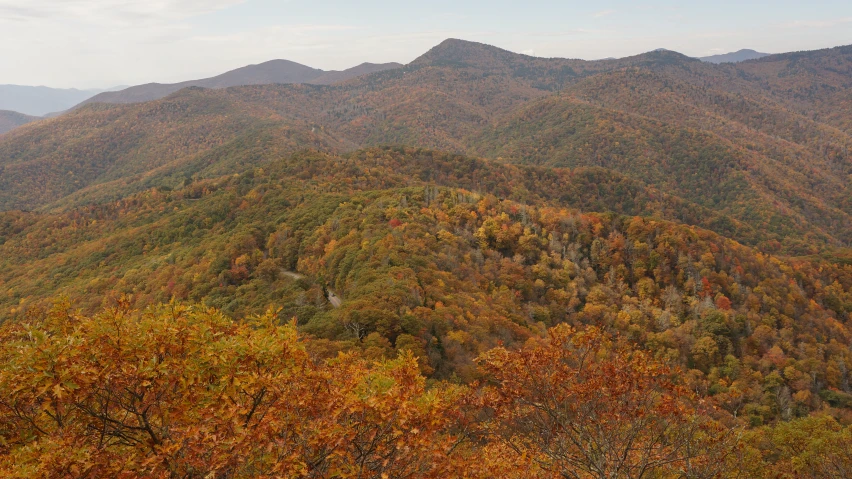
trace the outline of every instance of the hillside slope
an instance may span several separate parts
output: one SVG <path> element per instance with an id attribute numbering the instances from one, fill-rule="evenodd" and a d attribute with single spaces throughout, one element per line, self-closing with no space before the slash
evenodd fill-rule
<path id="1" fill-rule="evenodd" d="M 628 70 L 598 75 L 569 87 L 559 96 L 544 98 L 502 120 L 473 143 L 482 146 L 472 151 L 489 156 L 553 166 L 599 166 L 616 170 L 703 205 L 720 210 L 749 223 L 758 230 L 777 233 L 776 241 L 788 241 L 787 250 L 794 249 L 795 231 L 811 230 L 815 236 L 800 244 L 802 254 L 813 241 L 848 245 L 852 237 L 847 225 L 852 224 L 849 175 L 852 171 L 852 162 L 841 156 L 825 155 L 830 151 L 845 151 L 852 142 L 850 135 L 808 119 L 766 98 L 737 95 L 705 87 L 700 87 L 654 72 Z"/>
<path id="2" fill-rule="evenodd" d="M 154 189 L 104 205 L 73 209 L 64 213 L 0 213 L 0 304 L 6 318 L 22 317 L 46 307 L 59 293 L 75 300 L 75 306 L 89 312 L 120 296 L 140 307 L 174 299 L 204 303 L 239 318 L 275 307 L 281 320 L 295 319 L 303 331 L 329 342 L 327 348 L 353 348 L 392 357 L 396 348 L 415 352 L 423 372 L 437 379 L 475 380 L 474 357 L 499 343 L 513 348 L 558 323 L 599 325 L 690 369 L 696 382 L 733 413 L 740 411 L 756 423 L 842 404 L 850 398 L 852 266 L 816 260 L 795 260 L 769 256 L 702 229 L 647 217 L 583 212 L 565 206 L 620 203 L 630 214 L 659 215 L 682 209 L 666 198 L 595 170 L 563 171 L 501 165 L 423 150 L 369 149 L 344 158 L 308 152 L 217 179 L 194 182 L 174 191 Z M 766 404 L 766 396 L 800 393 L 795 401 Z M 325 297 L 327 290 L 335 291 L 343 303 L 336 309 Z"/>
<path id="3" fill-rule="evenodd" d="M 811 118 L 834 126 L 848 133 L 852 132 L 852 117 L 850 107 L 852 103 L 852 46 L 843 46 L 823 50 L 789 53 L 769 56 L 755 61 L 733 65 L 737 74 L 764 88 L 793 107 L 802 114 Z"/>
<path id="4" fill-rule="evenodd" d="M 8 132 L 20 126 L 37 120 L 39 118 L 12 111 L 0 110 L 0 135 Z"/>
<path id="5" fill-rule="evenodd" d="M 846 108 L 852 64 L 849 47 L 716 65 L 667 51 L 602 62 L 535 58 L 472 42 L 447 40 L 408 65 L 320 85 L 304 83 L 182 89 L 156 101 L 127 104 L 93 103 L 0 135 L 0 471 L 0 475 L 132 475 L 158 464 L 164 475 L 227 475 L 253 477 L 287 463 L 280 476 L 333 474 L 364 475 L 367 460 L 373 477 L 580 477 L 575 461 L 553 468 L 553 446 L 587 458 L 589 475 L 675 477 L 829 477 L 852 459 L 852 221 L 851 110 Z M 662 468 L 623 468 L 624 459 L 662 462 Z M 598 444 L 625 446 L 603 460 Z"/>
<path id="6" fill-rule="evenodd" d="M 811 68 L 797 79 L 816 88 L 830 80 L 841 96 L 850 61 L 844 48 L 760 59 L 740 64 L 713 65 L 666 50 L 618 60 L 587 62 L 580 60 L 533 58 L 477 43 L 448 39 L 405 67 L 370 74 L 332 85 L 257 85 L 218 89 L 185 89 L 156 102 L 131 105 L 89 106 L 58 120 L 36 125 L 20 135 L 9 134 L 0 143 L 0 160 L 4 172 L 0 186 L 0 206 L 4 209 L 51 209 L 109 200 L 153 186 L 178 187 L 188 178 L 216 177 L 252 165 L 261 165 L 304 147 L 338 153 L 375 145 L 407 145 L 496 158 L 507 162 L 557 166 L 591 166 L 607 168 L 744 225 L 746 229 L 716 224 L 713 230 L 769 252 L 813 254 L 827 248 L 849 246 L 852 235 L 850 133 L 842 128 L 841 120 L 852 115 L 841 107 L 832 111 L 831 121 L 802 111 L 803 103 L 819 108 L 829 93 L 818 95 L 819 101 L 794 96 L 743 69 L 793 60 L 815 65 L 834 63 L 837 67 Z"/>

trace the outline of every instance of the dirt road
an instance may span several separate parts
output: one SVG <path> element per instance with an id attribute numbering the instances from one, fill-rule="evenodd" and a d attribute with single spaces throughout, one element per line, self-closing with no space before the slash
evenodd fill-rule
<path id="1" fill-rule="evenodd" d="M 342 304 L 342 299 L 331 290 L 327 289 L 328 293 L 327 298 L 331 305 L 335 308 L 340 308 Z M 282 274 L 295 280 L 298 280 L 306 278 L 306 276 L 292 271 L 282 270 Z"/>

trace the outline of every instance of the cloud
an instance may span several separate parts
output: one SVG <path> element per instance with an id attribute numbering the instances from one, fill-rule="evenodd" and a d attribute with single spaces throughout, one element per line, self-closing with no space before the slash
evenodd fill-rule
<path id="1" fill-rule="evenodd" d="M 593 17 L 598 18 L 600 18 L 608 16 L 617 12 L 613 9 L 606 9 L 608 10 L 603 10 L 595 13 L 594 12 Z"/>

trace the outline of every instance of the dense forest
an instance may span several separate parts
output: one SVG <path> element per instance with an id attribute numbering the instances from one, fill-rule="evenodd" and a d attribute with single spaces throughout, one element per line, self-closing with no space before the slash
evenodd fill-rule
<path id="1" fill-rule="evenodd" d="M 126 105 L 95 104 L 0 136 L 0 475 L 7 477 L 377 477 L 708 478 L 721 477 L 848 477 L 852 469 L 852 169 L 848 104 L 852 54 L 848 48 L 772 56 L 735 65 L 710 65 L 668 51 L 602 62 L 534 58 L 451 39 L 407 66 L 330 85 L 264 85 L 217 90 L 187 89 L 159 101 Z"/>

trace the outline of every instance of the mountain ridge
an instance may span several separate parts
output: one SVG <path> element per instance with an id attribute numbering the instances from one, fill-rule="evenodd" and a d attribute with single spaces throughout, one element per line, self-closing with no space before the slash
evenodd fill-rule
<path id="1" fill-rule="evenodd" d="M 769 56 L 772 54 L 758 52 L 751 49 L 742 49 L 735 52 L 731 52 L 723 54 L 718 54 L 698 58 L 702 61 L 716 64 L 727 63 L 737 63 L 750 60 L 754 60 Z"/>
<path id="2" fill-rule="evenodd" d="M 343 71 L 326 71 L 310 67 L 288 60 L 272 60 L 263 63 L 241 67 L 213 77 L 170 84 L 151 83 L 132 87 L 116 92 L 105 92 L 88 99 L 77 106 L 93 103 L 112 103 L 116 104 L 145 102 L 163 98 L 184 88 L 195 87 L 219 89 L 237 86 L 272 84 L 297 84 L 304 83 L 329 84 L 350 79 L 358 76 L 401 67 L 402 65 L 395 63 L 378 64 L 364 63 Z"/>
<path id="3" fill-rule="evenodd" d="M 670 51 L 651 52 L 623 59 L 600 62 L 530 57 L 479 43 L 448 39 L 405 67 L 375 72 L 329 86 L 302 84 L 253 85 L 219 89 L 187 88 L 158 101 L 129 105 L 89 104 L 49 125 L 36 125 L 20 135 L 12 132 L 0 144 L 3 172 L 0 182 L 0 203 L 4 209 L 47 209 L 99 201 L 153 186 L 175 187 L 186 178 L 224 174 L 247 165 L 263 165 L 274 157 L 309 148 L 336 153 L 383 145 L 407 145 L 545 166 L 605 167 L 662 190 L 673 187 L 676 194 L 760 232 L 759 236 L 741 234 L 748 229 L 717 225 L 714 230 L 769 251 L 808 254 L 850 243 L 852 206 L 848 193 L 852 139 L 839 122 L 849 118 L 838 109 L 838 123 L 809 118 L 805 112 L 821 103 L 804 100 L 772 84 L 789 80 L 771 74 L 781 68 L 804 68 L 806 82 L 844 84 L 844 49 L 773 57 L 739 64 L 714 65 Z M 277 138 L 273 149 L 245 154 L 245 146 L 263 137 Z M 816 90 L 821 95 L 837 95 L 833 90 Z"/>

